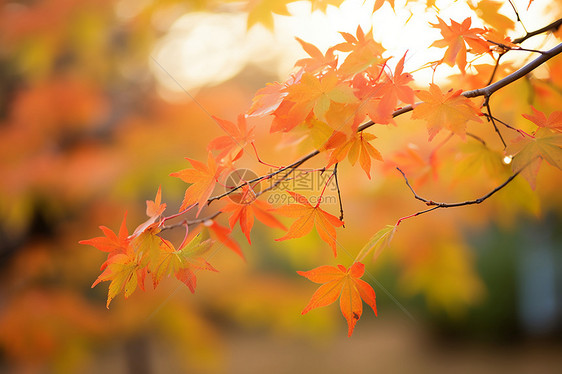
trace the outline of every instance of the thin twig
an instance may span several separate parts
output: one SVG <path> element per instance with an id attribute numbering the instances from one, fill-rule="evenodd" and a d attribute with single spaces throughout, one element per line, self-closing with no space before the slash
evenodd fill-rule
<path id="1" fill-rule="evenodd" d="M 496 117 L 492 116 L 491 118 L 496 121 L 500 123 L 506 127 L 507 128 L 517 132 L 521 135 L 526 137 L 533 138 L 535 137 L 531 135 L 524 131 L 520 129 L 515 128 L 505 122 L 501 120 Z M 483 114 L 488 118 L 490 118 L 490 114 Z"/>
<path id="2" fill-rule="evenodd" d="M 344 214 L 342 202 L 340 189 L 339 186 L 337 169 L 338 167 L 338 163 L 336 163 L 334 169 L 335 183 L 337 190 L 339 205 L 340 210 L 340 214 L 339 218 L 343 223 Z M 344 224 L 341 226 L 345 228 L 345 224 Z"/>
<path id="3" fill-rule="evenodd" d="M 435 210 L 441 208 L 438 206 L 434 206 L 434 207 L 421 211 L 415 213 L 401 218 L 397 221 L 395 227 L 399 226 L 402 221 L 407 219 L 411 218 L 427 213 Z"/>
<path id="4" fill-rule="evenodd" d="M 540 53 L 540 54 L 544 53 L 543 51 L 534 49 L 530 49 L 521 47 L 511 47 L 504 44 L 487 39 L 486 41 L 489 43 L 493 44 L 503 49 L 504 53 L 508 51 L 523 51 L 527 52 Z"/>
<path id="5" fill-rule="evenodd" d="M 414 198 L 425 203 L 428 206 L 432 206 L 438 208 L 447 208 L 479 204 L 481 203 L 509 184 L 523 169 L 520 170 L 511 175 L 508 179 L 501 184 L 485 195 L 476 199 L 459 202 L 451 203 L 437 202 L 422 197 L 418 195 L 410 184 L 405 174 L 399 167 L 395 168 L 401 173 L 408 187 L 414 196 Z"/>
<path id="6" fill-rule="evenodd" d="M 508 147 L 504 140 L 502 135 L 497 126 L 491 112 L 491 108 L 489 102 L 489 97 L 486 97 L 485 103 L 484 104 L 488 112 L 488 114 L 487 118 L 492 124 L 496 133 L 497 133 L 503 145 L 504 149 Z"/>
<path id="7" fill-rule="evenodd" d="M 487 84 L 488 85 L 490 85 L 493 81 L 499 67 L 500 61 L 502 57 L 506 52 L 504 50 L 504 52 L 499 54 L 495 65 L 490 78 Z"/>
<path id="8" fill-rule="evenodd" d="M 487 145 L 485 141 L 483 139 L 476 135 L 468 132 L 466 132 L 466 135 L 478 141 L 484 146 L 486 147 Z"/>
<path id="9" fill-rule="evenodd" d="M 521 23 L 522 26 L 526 33 L 528 34 L 528 32 L 523 23 L 521 19 L 517 9 L 512 1 L 513 0 L 508 0 L 513 9 L 515 13 L 517 18 L 517 22 Z"/>
<path id="10" fill-rule="evenodd" d="M 518 38 L 514 39 L 513 42 L 515 44 L 519 44 L 531 37 L 550 31 L 555 31 L 559 29 L 562 24 L 562 18 L 561 18 L 544 27 L 537 30 L 531 32 L 527 32 L 525 36 Z"/>

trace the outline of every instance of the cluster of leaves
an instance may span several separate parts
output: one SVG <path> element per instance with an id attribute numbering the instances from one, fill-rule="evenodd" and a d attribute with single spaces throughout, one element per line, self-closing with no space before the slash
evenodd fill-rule
<path id="1" fill-rule="evenodd" d="M 94 283 L 92 287 L 103 281 L 111 281 L 107 301 L 107 308 L 115 296 L 124 290 L 125 298 L 132 294 L 137 286 L 144 291 L 146 275 L 150 272 L 155 289 L 163 277 L 172 275 L 188 286 L 191 292 L 195 292 L 196 284 L 196 276 L 193 269 L 216 271 L 210 264 L 201 257 L 210 247 L 210 240 L 202 241 L 201 236 L 197 236 L 189 242 L 185 241 L 176 249 L 170 241 L 157 236 L 163 221 L 161 217 L 167 205 L 161 203 L 161 190 L 159 189 L 154 201 L 147 201 L 147 214 L 150 218 L 138 227 L 130 236 L 128 233 L 125 216 L 117 235 L 108 227 L 100 226 L 105 236 L 82 241 L 80 243 L 94 246 L 100 250 L 109 254 L 107 260 L 101 267 L 102 273 Z"/>
<path id="2" fill-rule="evenodd" d="M 325 156 L 324 166 L 318 174 L 335 165 L 333 173 L 326 183 L 337 176 L 337 165 L 346 158 L 354 166 L 358 161 L 366 176 L 371 179 L 372 159 L 382 161 L 383 157 L 373 144 L 377 136 L 366 131 L 375 125 L 398 125 L 394 118 L 412 111 L 411 118 L 426 121 L 429 141 L 442 131 L 466 141 L 467 136 L 480 139 L 468 131 L 469 124 L 488 122 L 490 131 L 497 131 L 497 122 L 523 137 L 505 149 L 505 154 L 513 156 L 513 177 L 480 200 L 452 204 L 438 203 L 421 198 L 414 192 L 416 198 L 425 202 L 431 208 L 403 218 L 379 231 L 359 254 L 351 266 L 324 266 L 299 274 L 317 283 L 322 284 L 302 313 L 333 303 L 339 296 L 342 313 L 347 320 L 350 336 L 362 312 L 362 298 L 376 313 L 375 294 L 371 286 L 360 279 L 364 273 L 363 258 L 388 244 L 401 220 L 437 209 L 480 203 L 512 180 L 518 173 L 522 173 L 533 186 L 542 159 L 561 170 L 562 156 L 561 111 L 547 115 L 533 108 L 533 115 L 524 115 L 540 128 L 530 135 L 497 119 L 491 113 L 489 98 L 495 91 L 519 78 L 516 74 L 503 78 L 502 85 L 490 85 L 479 90 L 445 89 L 432 82 L 426 90 L 415 90 L 412 74 L 405 72 L 406 53 L 396 62 L 394 57 L 383 57 L 385 49 L 374 40 L 372 31 L 366 32 L 359 27 L 354 35 L 342 31 L 343 41 L 323 52 L 310 43 L 297 39 L 308 56 L 295 64 L 296 70 L 285 82 L 271 83 L 257 92 L 251 108 L 239 116 L 236 124 L 217 117 L 212 117 L 226 134 L 209 142 L 207 163 L 187 158 L 192 167 L 170 174 L 188 184 L 178 213 L 164 218 L 160 189 L 154 202 L 148 202 L 147 214 L 150 218 L 129 236 L 124 220 L 118 235 L 103 226 L 104 237 L 81 241 L 108 253 L 108 258 L 102 267 L 103 272 L 95 282 L 110 281 L 107 305 L 121 290 L 128 297 L 137 287 L 144 289 L 145 276 L 150 273 L 155 287 L 165 276 L 174 276 L 194 291 L 196 284 L 195 270 L 215 270 L 202 256 L 213 242 L 191 235 L 193 230 L 208 230 L 208 234 L 242 256 L 239 245 L 229 236 L 237 222 L 249 242 L 255 218 L 270 227 L 288 231 L 279 241 L 306 236 L 315 227 L 321 239 L 328 244 L 337 257 L 336 228 L 343 226 L 343 210 L 339 218 L 327 212 L 322 203 L 322 194 L 315 204 L 306 197 L 293 191 L 287 191 L 294 203 L 273 207 L 261 198 L 270 188 L 258 188 L 264 182 L 276 177 L 281 181 L 288 178 L 291 172 L 319 153 Z M 248 149 L 253 148 L 259 163 L 254 136 L 255 129 L 247 123 L 249 118 L 272 116 L 270 133 L 305 133 L 307 138 L 313 139 L 317 150 L 293 163 L 262 176 L 227 187 L 227 193 L 212 196 L 216 186 L 224 183 L 226 177 L 237 170 L 237 163 Z M 461 22 L 439 20 L 431 26 L 440 30 L 442 38 L 434 42 L 433 46 L 446 49 L 442 59 L 429 64 L 435 69 L 441 64 L 456 66 L 463 76 L 467 74 L 468 56 L 489 55 L 497 59 L 510 50 L 519 48 L 504 34 L 509 25 L 500 30 L 489 28 L 472 28 L 470 16 Z M 176 249 L 171 242 L 161 237 L 161 232 L 181 225 L 186 229 L 185 239 Z M 226 197 L 231 200 L 211 216 L 201 215 L 206 205 Z M 195 209 L 195 219 L 166 227 L 167 221 L 185 214 Z M 289 1 L 266 2 L 275 7 L 277 13 L 283 14 Z M 275 215 L 285 216 L 296 219 L 288 229 Z M 485 114 L 472 97 L 484 96 Z M 229 227 L 224 227 L 218 222 L 219 217 L 228 216 Z M 560 53 L 559 48 L 551 54 L 543 53 L 544 61 Z M 384 1 L 375 1 L 374 12 L 383 5 Z M 265 2 L 256 2 L 256 8 L 265 7 Z M 326 1 L 315 5 L 325 7 Z"/>

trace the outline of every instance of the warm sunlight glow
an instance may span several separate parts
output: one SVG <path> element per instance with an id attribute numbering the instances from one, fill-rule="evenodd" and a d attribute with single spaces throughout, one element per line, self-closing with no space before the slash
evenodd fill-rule
<path id="1" fill-rule="evenodd" d="M 416 81 L 423 84 L 446 77 L 459 69 L 442 65 L 435 72 L 424 65 L 429 61 L 435 61 L 442 57 L 443 51 L 437 48 L 430 48 L 431 43 L 441 37 L 438 29 L 428 27 L 428 23 L 437 23 L 437 9 L 416 3 L 409 3 L 405 0 L 396 0 L 394 11 L 388 3 L 372 15 L 373 0 L 347 0 L 339 7 L 328 6 L 326 14 L 319 11 L 311 12 L 311 5 L 307 2 L 290 3 L 288 7 L 292 17 L 275 16 L 275 29 L 273 33 L 259 25 L 246 29 L 246 13 L 235 11 L 227 13 L 210 13 L 198 12 L 185 14 L 175 21 L 167 33 L 156 46 L 153 53 L 153 70 L 162 85 L 168 90 L 180 92 L 184 89 L 190 91 L 205 86 L 216 85 L 233 77 L 249 64 L 272 73 L 281 81 L 289 74 L 296 60 L 306 55 L 294 38 L 298 37 L 317 46 L 323 51 L 343 40 L 338 32 L 343 31 L 354 34 L 359 25 L 366 31 L 373 28 L 374 38 L 384 46 L 388 57 L 396 57 L 388 62 L 391 67 L 407 52 L 405 69 L 413 73 Z M 472 15 L 474 27 L 482 27 L 466 2 L 442 2 L 437 0 L 436 5 L 443 20 L 453 19 L 459 22 Z M 525 21 L 528 30 L 539 26 L 543 18 L 532 9 L 544 9 L 536 5 L 527 13 Z M 499 11 L 511 17 L 513 12 L 511 6 L 506 2 Z M 513 1 L 516 7 L 523 9 L 527 8 L 528 0 Z M 514 35 L 524 35 L 524 29 L 518 23 Z M 488 56 L 484 56 L 474 63 L 487 63 L 491 61 Z M 535 0 L 542 3 L 549 0 Z"/>

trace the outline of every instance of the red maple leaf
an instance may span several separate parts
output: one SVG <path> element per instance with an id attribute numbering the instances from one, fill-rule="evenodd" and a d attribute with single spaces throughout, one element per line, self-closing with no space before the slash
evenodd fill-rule
<path id="1" fill-rule="evenodd" d="M 549 128 L 558 132 L 562 132 L 562 111 L 555 111 L 550 114 L 547 118 L 543 112 L 539 111 L 532 106 L 531 107 L 533 114 L 529 115 L 530 114 L 522 114 L 523 117 L 531 121 L 540 127 L 545 128 Z"/>
<path id="2" fill-rule="evenodd" d="M 393 113 L 399 101 L 408 104 L 414 104 L 415 100 L 414 95 L 414 90 L 407 84 L 414 80 L 410 73 L 403 73 L 404 65 L 406 54 L 406 52 L 398 63 L 395 70 L 394 75 L 387 74 L 387 79 L 379 85 L 381 99 L 380 99 L 377 110 L 377 117 L 383 118 L 387 118 L 391 121 Z"/>
<path id="3" fill-rule="evenodd" d="M 208 220 L 203 223 L 203 226 L 208 228 L 209 231 L 212 238 L 214 237 L 240 256 L 244 260 L 244 255 L 240 247 L 237 242 L 232 239 L 229 235 L 232 231 L 227 227 L 222 226 L 213 220 Z"/>
<path id="4" fill-rule="evenodd" d="M 254 217 L 256 218 L 269 227 L 275 227 L 286 230 L 286 227 L 269 212 L 274 208 L 271 205 L 264 201 L 255 199 L 255 195 L 249 186 L 244 186 L 242 189 L 244 195 L 248 196 L 247 198 L 243 198 L 238 202 L 231 202 L 222 208 L 221 211 L 232 213 L 229 219 L 230 228 L 233 229 L 237 221 L 238 222 L 242 231 L 245 235 L 249 243 L 251 244 L 250 233 L 254 223 Z"/>

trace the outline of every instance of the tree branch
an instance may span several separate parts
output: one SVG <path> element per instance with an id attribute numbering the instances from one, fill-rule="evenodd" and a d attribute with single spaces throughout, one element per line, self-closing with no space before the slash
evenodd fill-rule
<path id="1" fill-rule="evenodd" d="M 555 31 L 559 29 L 562 24 L 562 19 L 557 19 L 559 20 L 555 21 L 548 25 L 535 31 L 529 32 L 524 36 L 519 38 L 514 39 L 513 42 L 515 44 L 519 44 L 528 39 L 532 37 L 543 33 L 549 31 Z"/>
<path id="2" fill-rule="evenodd" d="M 493 93 L 506 86 L 525 76 L 544 63 L 557 55 L 562 53 L 562 42 L 555 47 L 544 52 L 538 57 L 524 66 L 500 80 L 485 87 L 460 93 L 465 97 L 472 98 L 482 96 L 489 98 Z M 287 170 L 293 170 L 303 164 L 310 159 L 321 153 L 320 150 L 315 150 L 287 166 L 283 167 L 276 171 L 246 182 L 253 183 L 268 179 Z M 467 202 L 450 204 L 442 203 L 434 203 L 438 208 L 478 204 L 489 197 L 509 183 L 519 172 L 517 172 L 505 182 L 501 185 L 482 198 Z M 211 197 L 207 200 L 207 205 L 214 201 L 229 195 L 242 187 L 244 183 L 222 194 Z M 562 23 L 562 19 L 539 30 L 529 33 L 526 38 L 539 34 L 541 30 L 548 30 L 560 27 Z M 393 112 L 392 117 L 394 118 L 411 111 L 418 103 L 403 107 Z M 372 121 L 369 121 L 358 127 L 357 132 L 362 132 L 376 123 Z M 203 218 L 191 223 L 198 223 L 216 217 L 216 214 L 210 217 Z M 281 180 L 285 179 L 289 174 L 288 172 Z"/>

